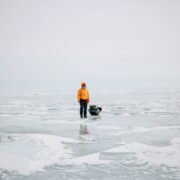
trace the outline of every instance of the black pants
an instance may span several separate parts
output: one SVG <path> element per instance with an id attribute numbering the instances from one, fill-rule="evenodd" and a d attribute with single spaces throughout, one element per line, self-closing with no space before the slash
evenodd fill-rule
<path id="1" fill-rule="evenodd" d="M 82 118 L 84 114 L 85 119 L 87 116 L 87 108 L 88 102 L 86 100 L 82 100 L 81 98 L 80 103 L 80 114 L 81 118 Z"/>

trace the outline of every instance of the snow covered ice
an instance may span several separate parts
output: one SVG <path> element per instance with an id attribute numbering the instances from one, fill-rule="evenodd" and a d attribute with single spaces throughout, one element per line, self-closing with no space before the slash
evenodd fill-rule
<path id="1" fill-rule="evenodd" d="M 46 180 L 73 179 L 73 180 L 90 179 L 116 180 L 121 179 L 131 180 L 138 179 L 143 180 L 180 179 L 180 95 L 180 91 L 176 90 L 166 90 L 128 92 L 124 91 L 111 93 L 107 92 L 92 93 L 92 103 L 102 106 L 103 110 L 99 117 L 90 117 L 84 120 L 79 118 L 79 105 L 76 101 L 76 94 L 69 92 L 65 93 L 56 91 L 35 91 L 1 91 L 0 96 L 0 179 L 5 180 L 19 180 L 26 179 L 31 180 L 42 179 Z M 82 127 L 87 130 L 87 135 L 81 132 Z"/>

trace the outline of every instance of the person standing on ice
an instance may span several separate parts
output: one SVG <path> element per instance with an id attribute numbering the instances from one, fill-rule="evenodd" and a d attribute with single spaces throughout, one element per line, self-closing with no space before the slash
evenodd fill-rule
<path id="1" fill-rule="evenodd" d="M 80 104 L 80 117 L 82 118 L 84 118 L 82 117 L 87 118 L 87 107 L 90 99 L 88 89 L 86 87 L 86 83 L 84 82 L 81 83 L 81 87 L 78 91 L 77 96 L 78 101 Z"/>

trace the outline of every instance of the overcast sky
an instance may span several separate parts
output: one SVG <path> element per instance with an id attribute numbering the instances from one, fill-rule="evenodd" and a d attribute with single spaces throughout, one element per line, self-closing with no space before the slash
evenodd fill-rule
<path id="1" fill-rule="evenodd" d="M 86 81 L 91 89 L 114 89 L 159 86 L 180 86 L 180 0 L 0 0 L 0 88 L 47 88 L 67 90 L 73 90 L 79 87 L 80 81 Z"/>

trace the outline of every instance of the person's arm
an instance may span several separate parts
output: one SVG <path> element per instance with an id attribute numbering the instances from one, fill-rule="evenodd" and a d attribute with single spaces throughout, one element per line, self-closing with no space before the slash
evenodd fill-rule
<path id="1" fill-rule="evenodd" d="M 78 102 L 80 102 L 80 90 L 78 90 L 77 97 Z"/>
<path id="2" fill-rule="evenodd" d="M 89 104 L 90 98 L 89 91 L 87 89 L 87 97 L 88 97 L 87 101 Z"/>

